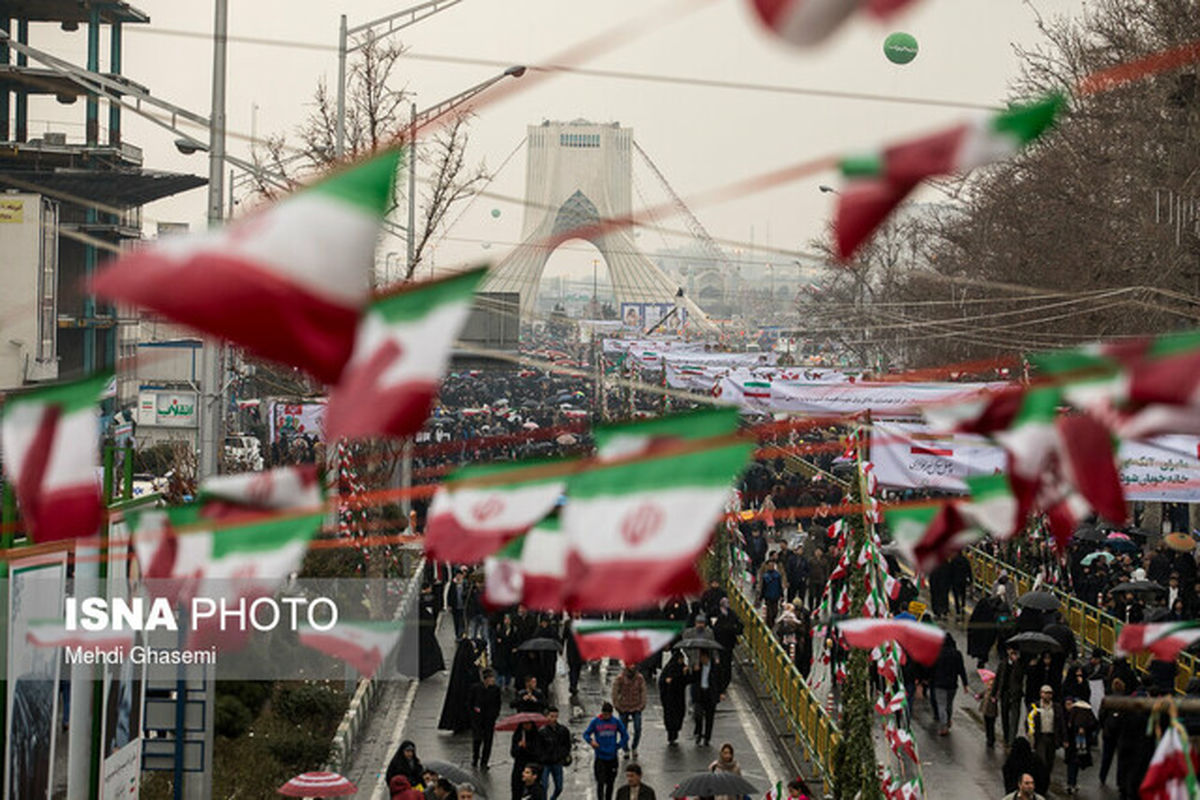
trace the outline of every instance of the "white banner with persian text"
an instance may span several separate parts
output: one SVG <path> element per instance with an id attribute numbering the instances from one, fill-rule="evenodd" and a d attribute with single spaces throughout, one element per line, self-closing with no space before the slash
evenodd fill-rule
<path id="1" fill-rule="evenodd" d="M 882 383 L 872 382 L 830 383 L 822 381 L 772 380 L 747 370 L 733 371 L 723 376 L 714 394 L 721 399 L 747 409 L 771 413 L 790 413 L 816 416 L 854 414 L 868 411 L 877 416 L 894 418 L 918 415 L 920 406 L 969 398 L 989 387 L 999 387 L 1004 384 L 964 383 Z"/>

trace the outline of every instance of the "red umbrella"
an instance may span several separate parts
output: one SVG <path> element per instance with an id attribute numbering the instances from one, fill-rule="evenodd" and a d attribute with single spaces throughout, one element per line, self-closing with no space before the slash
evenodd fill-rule
<path id="1" fill-rule="evenodd" d="M 324 797 L 345 796 L 355 794 L 358 790 L 356 786 L 346 778 L 336 773 L 328 772 L 308 772 L 294 777 L 277 790 L 279 794 L 292 797 Z"/>
<path id="2" fill-rule="evenodd" d="M 532 722 L 540 728 L 548 723 L 548 719 L 543 714 L 532 712 L 521 712 L 499 719 L 495 725 L 495 730 L 504 731 L 514 731 L 524 722 Z"/>

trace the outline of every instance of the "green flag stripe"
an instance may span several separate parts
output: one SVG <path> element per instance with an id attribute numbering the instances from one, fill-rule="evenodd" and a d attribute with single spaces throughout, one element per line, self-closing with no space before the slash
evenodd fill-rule
<path id="1" fill-rule="evenodd" d="M 852 156 L 843 159 L 840 163 L 841 172 L 846 177 L 876 177 L 884 174 L 885 166 L 883 153 L 872 153 Z"/>
<path id="2" fill-rule="evenodd" d="M 437 307 L 445 304 L 470 302 L 477 287 L 487 272 L 487 267 L 479 267 L 448 278 L 421 284 L 416 284 L 375 300 L 367 313 L 380 315 L 388 324 L 406 322 L 425 317 Z"/>
<path id="3" fill-rule="evenodd" d="M 1200 349 L 1200 329 L 1161 336 L 1153 340 L 1147 355 L 1152 358 L 1158 358 L 1172 356 L 1193 350 Z"/>
<path id="4" fill-rule="evenodd" d="M 940 504 L 886 510 L 884 515 L 894 534 L 899 526 L 907 524 L 919 524 L 927 528 L 940 509 Z"/>
<path id="5" fill-rule="evenodd" d="M 1064 95 L 1054 93 L 1034 103 L 1017 105 L 998 115 L 992 121 L 992 126 L 995 131 L 1012 135 L 1024 145 L 1039 136 L 1054 123 L 1055 119 L 1067 105 Z"/>
<path id="6" fill-rule="evenodd" d="M 1056 387 L 1043 387 L 1033 388 L 1026 392 L 1019 410 L 1013 422 L 1011 427 L 1015 428 L 1024 424 L 1053 422 L 1061 402 L 1061 390 Z"/>
<path id="7" fill-rule="evenodd" d="M 523 552 L 526 536 L 523 535 L 515 538 L 502 547 L 500 550 L 493 554 L 492 558 L 504 560 L 517 560 L 521 558 Z"/>
<path id="8" fill-rule="evenodd" d="M 561 533 L 561 518 L 557 510 L 549 516 L 538 523 L 534 526 L 534 530 L 541 532 L 552 533 Z"/>
<path id="9" fill-rule="evenodd" d="M 568 495 L 574 499 L 585 499 L 598 496 L 639 494 L 663 490 L 728 486 L 741 471 L 754 448 L 753 443 L 740 443 L 684 455 L 652 458 L 611 466 L 601 466 L 573 477 L 568 484 Z"/>
<path id="10" fill-rule="evenodd" d="M 964 479 L 972 498 L 979 499 L 989 499 L 1012 494 L 1008 474 L 996 474 L 994 475 L 981 475 L 969 476 Z"/>
<path id="11" fill-rule="evenodd" d="M 573 625 L 573 631 L 580 634 L 599 633 L 613 631 L 628 631 L 645 630 L 682 632 L 685 623 L 681 621 L 657 620 L 639 620 L 624 622 L 613 620 L 577 620 Z"/>
<path id="12" fill-rule="evenodd" d="M 1109 357 L 1082 349 L 1070 349 L 1044 352 L 1030 355 L 1028 360 L 1045 374 L 1057 374 L 1078 372 L 1105 373 L 1115 372 L 1120 368 L 1116 361 Z"/>
<path id="13" fill-rule="evenodd" d="M 745 381 L 742 385 L 746 388 L 770 388 L 772 384 L 768 381 Z"/>
<path id="14" fill-rule="evenodd" d="M 307 541 L 313 537 L 321 526 L 323 514 L 311 514 L 302 516 L 268 520 L 247 525 L 214 530 L 212 534 L 212 558 L 217 559 L 232 555 L 274 551 L 280 547 L 299 541 Z"/>
<path id="15" fill-rule="evenodd" d="M 598 447 L 602 447 L 617 435 L 630 436 L 663 437 L 672 436 L 680 439 L 689 440 L 713 437 L 734 432 L 737 428 L 740 412 L 734 407 L 728 407 L 660 417 L 628 424 L 596 427 L 594 437 Z"/>
<path id="16" fill-rule="evenodd" d="M 360 165 L 335 174 L 309 188 L 305 194 L 315 194 L 339 199 L 382 219 L 393 204 L 393 188 L 397 171 L 402 161 L 401 149 L 395 147 Z"/>
<path id="17" fill-rule="evenodd" d="M 97 405 L 104 390 L 112 378 L 112 373 L 105 372 L 96 374 L 82 380 L 42 387 L 26 392 L 11 394 L 7 397 L 4 407 L 5 414 L 11 408 L 31 403 L 61 406 L 64 415 L 84 410 Z"/>

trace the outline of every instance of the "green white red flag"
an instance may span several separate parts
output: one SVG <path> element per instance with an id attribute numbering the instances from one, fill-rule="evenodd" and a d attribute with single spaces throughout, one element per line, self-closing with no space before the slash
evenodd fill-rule
<path id="1" fill-rule="evenodd" d="M 786 796 L 784 785 L 782 781 L 777 781 L 765 794 L 763 800 L 785 800 Z"/>
<path id="2" fill-rule="evenodd" d="M 568 462 L 560 462 L 562 469 L 555 470 L 552 462 L 526 462 L 519 465 L 473 465 L 458 470 L 440 486 L 430 505 L 424 544 L 427 556 L 435 560 L 456 563 L 477 563 L 529 529 L 549 514 L 560 502 L 567 484 Z M 510 472 L 511 480 L 504 478 Z"/>
<path id="3" fill-rule="evenodd" d="M 567 552 L 568 548 L 567 538 L 562 529 L 560 515 L 552 515 L 538 523 L 525 536 L 520 565 L 523 577 L 522 604 L 534 611 L 558 612 L 565 609 Z"/>
<path id="4" fill-rule="evenodd" d="M 29 621 L 26 636 L 27 642 L 36 647 L 47 648 L 82 648 L 99 652 L 127 653 L 134 644 L 136 631 L 124 629 L 120 630 L 107 629 L 92 631 L 80 629 L 68 631 L 65 619 L 33 619 Z"/>
<path id="5" fill-rule="evenodd" d="M 408 286 L 378 299 L 365 311 L 354 342 L 353 352 L 338 383 L 331 393 L 325 419 L 325 430 L 328 440 L 377 436 L 408 436 L 416 433 L 428 417 L 458 334 L 470 313 L 475 290 L 483 278 L 487 268 L 478 268 L 439 280 Z"/>
<path id="6" fill-rule="evenodd" d="M 110 374 L 101 374 L 76 382 L 61 384 L 9 395 L 0 413 L 0 445 L 5 473 L 14 488 L 30 538 L 37 543 L 96 535 L 103 516 L 100 485 L 97 476 L 100 411 L 99 400 L 111 378 Z"/>
<path id="7" fill-rule="evenodd" d="M 1067 105 L 1064 96 L 1053 94 L 1032 103 L 1014 106 L 1001 113 L 972 120 L 937 133 L 888 147 L 881 152 L 846 158 L 840 163 L 843 174 L 850 182 L 840 194 L 835 225 L 835 242 L 839 258 L 850 258 L 874 231 L 921 181 L 934 176 L 965 172 L 1012 156 L 1047 130 Z"/>
<path id="8" fill-rule="evenodd" d="M 731 484 L 744 467 L 754 445 L 740 442 L 706 449 L 682 448 L 629 461 L 604 464 L 572 476 L 568 483 L 569 501 L 561 512 L 568 543 L 567 584 L 569 606 L 576 609 L 615 610 L 644 608 L 666 598 L 696 592 L 702 587 L 693 564 L 707 545 L 728 496 Z"/>
<path id="9" fill-rule="evenodd" d="M 983 537 L 982 532 L 972 527 L 963 517 L 956 502 L 946 502 L 894 508 L 885 511 L 886 520 L 898 549 L 917 570 L 927 574 L 940 564 L 946 562 L 965 547 L 978 541 Z"/>
<path id="10" fill-rule="evenodd" d="M 338 621 L 330 630 L 320 630 L 308 624 L 301 625 L 298 630 L 298 639 L 300 643 L 347 663 L 365 677 L 372 677 L 394 648 L 399 640 L 404 625 L 399 621 Z"/>
<path id="11" fill-rule="evenodd" d="M 1128 654 L 1149 651 L 1157 660 L 1168 661 L 1175 661 L 1181 652 L 1200 640 L 1200 621 L 1189 620 L 1185 621 L 1139 624 L 1126 624 L 1121 628 L 1116 645 L 1116 652 L 1123 654 Z"/>
<path id="12" fill-rule="evenodd" d="M 322 505 L 324 497 L 315 464 L 303 464 L 264 471 L 214 476 L 203 479 L 198 487 L 197 500 L 204 508 L 204 516 L 211 518 L 258 512 L 280 511 L 290 509 L 315 509 Z"/>
<path id="13" fill-rule="evenodd" d="M 1157 745 L 1151 761 L 1139 786 L 1139 797 L 1143 800 L 1197 800 L 1200 796 L 1200 787 L 1197 782 L 1195 765 L 1186 732 L 1181 724 L 1174 722 L 1164 732 Z"/>
<path id="14" fill-rule="evenodd" d="M 904 649 L 909 657 L 927 666 L 931 666 L 937 659 L 946 636 L 945 632 L 934 626 L 905 619 L 856 618 L 837 622 L 838 629 L 849 646 L 858 649 L 870 650 L 887 643 L 894 642 Z"/>
<path id="15" fill-rule="evenodd" d="M 640 620 L 623 622 L 614 620 L 594 619 L 578 619 L 572 623 L 572 631 L 582 659 L 586 661 L 607 657 L 615 658 L 627 664 L 637 664 L 653 655 L 671 643 L 673 639 L 681 633 L 684 626 L 683 622 L 660 620 Z"/>
<path id="16" fill-rule="evenodd" d="M 401 151 L 392 149 L 362 164 L 336 173 L 255 214 L 238 219 L 221 229 L 163 239 L 122 256 L 93 279 L 93 292 L 105 298 L 146 308 L 201 332 L 222 337 L 264 358 L 299 367 L 326 383 L 335 384 L 352 352 L 361 310 L 368 301 L 377 240 L 386 214 L 393 204 L 393 186 Z"/>

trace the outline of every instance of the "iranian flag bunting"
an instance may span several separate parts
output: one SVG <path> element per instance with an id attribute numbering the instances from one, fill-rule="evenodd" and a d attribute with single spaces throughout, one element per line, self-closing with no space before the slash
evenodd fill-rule
<path id="1" fill-rule="evenodd" d="M 704 449 L 693 448 L 599 466 L 572 476 L 568 484 L 569 501 L 561 512 L 568 543 L 567 586 L 571 608 L 599 610 L 640 609 L 672 596 L 692 593 L 701 587 L 693 564 L 708 542 L 728 496 L 731 484 L 743 468 L 754 446 L 749 442 Z"/>
<path id="2" fill-rule="evenodd" d="M 1156 747 L 1152 758 L 1139 787 L 1139 797 L 1143 800 L 1197 800 L 1200 796 L 1191 750 L 1186 733 L 1181 724 L 1174 722 L 1165 730 Z"/>
<path id="3" fill-rule="evenodd" d="M 567 551 L 567 538 L 562 530 L 560 516 L 552 515 L 534 526 L 525 537 L 525 546 L 522 551 L 520 566 L 523 578 L 522 604 L 531 610 L 554 612 L 564 610 Z"/>
<path id="4" fill-rule="evenodd" d="M 778 781 L 765 793 L 763 800 L 785 800 L 786 795 L 784 791 L 784 786 L 782 781 Z"/>
<path id="5" fill-rule="evenodd" d="M 109 652 L 122 653 L 127 652 L 133 646 L 135 638 L 135 630 L 115 630 L 107 628 L 97 631 L 91 631 L 80 629 L 68 631 L 66 619 L 31 619 L 28 624 L 26 639 L 32 646 L 46 648 L 82 648 L 99 652 Z"/>
<path id="6" fill-rule="evenodd" d="M 1138 624 L 1126 624 L 1121 628 L 1116 645 L 1116 652 L 1126 654 L 1147 651 L 1151 652 L 1155 658 L 1164 661 L 1175 661 L 1183 650 L 1200 640 L 1200 621 L 1190 621 Z"/>
<path id="7" fill-rule="evenodd" d="M 300 643 L 347 663 L 365 677 L 372 677 L 399 641 L 403 626 L 401 621 L 339 621 L 329 630 L 321 630 L 305 623 L 298 628 L 298 639 Z"/>
<path id="8" fill-rule="evenodd" d="M 107 374 L 99 374 L 83 380 L 9 395 L 0 413 L 0 445 L 5 473 L 14 488 L 30 538 L 38 543 L 95 535 L 103 518 L 100 484 L 97 478 L 100 398 L 111 377 Z"/>
<path id="9" fill-rule="evenodd" d="M 777 35 L 793 45 L 806 46 L 814 45 L 824 40 L 840 27 L 848 18 L 861 8 L 871 15 L 881 19 L 889 17 L 915 0 L 751 0 L 751 6 L 762 23 Z"/>
<path id="10" fill-rule="evenodd" d="M 484 558 L 485 591 L 484 596 L 485 604 L 492 608 L 501 608 L 518 604 L 522 600 L 524 581 L 521 563 L 527 537 L 523 535 L 515 538 L 493 553 Z"/>
<path id="11" fill-rule="evenodd" d="M 920 182 L 930 177 L 967 171 L 1010 157 L 1049 128 L 1065 107 L 1065 97 L 1053 94 L 1033 103 L 1015 106 L 1002 113 L 972 120 L 938 133 L 888 147 L 881 152 L 842 159 L 841 170 L 850 182 L 840 194 L 835 225 L 835 237 L 839 258 L 848 259 Z"/>
<path id="12" fill-rule="evenodd" d="M 328 440 L 377 436 L 409 436 L 419 431 L 429 414 L 442 376 L 448 364 L 452 347 L 471 310 L 475 290 L 487 271 L 484 267 L 439 280 L 407 286 L 375 301 L 364 313 L 354 343 L 353 352 L 341 378 L 331 394 L 325 418 L 325 429 Z"/>
<path id="13" fill-rule="evenodd" d="M 569 462 L 562 462 L 562 474 L 529 478 L 531 472 L 537 473 L 541 468 L 553 469 L 552 462 L 525 462 L 514 468 L 511 464 L 471 466 L 460 469 L 438 488 L 430 506 L 425 537 L 425 552 L 431 559 L 456 563 L 477 563 L 516 537 L 524 534 L 558 505 L 564 493 Z M 506 473 L 512 473 L 511 481 L 499 482 Z"/>
<path id="14" fill-rule="evenodd" d="M 970 494 L 970 501 L 962 503 L 960 507 L 963 517 L 982 528 L 994 537 L 1005 540 L 1011 538 L 1021 531 L 1024 521 L 1019 503 L 1012 490 L 1008 475 L 1004 474 L 967 476 L 964 480 Z"/>
<path id="15" fill-rule="evenodd" d="M 257 213 L 239 219 L 218 230 L 161 239 L 122 256 L 95 277 L 92 289 L 101 297 L 146 308 L 202 332 L 226 339 L 267 359 L 299 367 L 326 383 L 336 383 L 352 351 L 361 309 L 369 299 L 369 279 L 382 222 L 393 201 L 392 189 L 401 151 L 390 150 L 368 161 L 341 171 Z"/>
<path id="16" fill-rule="evenodd" d="M 617 425 L 598 426 L 594 432 L 598 459 L 609 461 L 645 453 L 681 442 L 732 434 L 738 428 L 740 413 L 736 408 L 727 407 L 663 416 L 637 422 Z"/>
<path id="17" fill-rule="evenodd" d="M 578 619 L 572 623 L 572 631 L 582 659 L 586 661 L 608 657 L 617 659 L 627 664 L 639 664 L 665 647 L 682 632 L 684 625 L 683 621 L 649 620 L 634 620 L 623 622 L 614 620 L 594 619 Z"/>
<path id="18" fill-rule="evenodd" d="M 937 659 L 946 636 L 945 632 L 936 627 L 911 620 L 859 618 L 840 621 L 837 626 L 848 645 L 855 648 L 868 650 L 888 642 L 896 642 L 915 660 L 930 667 Z"/>

